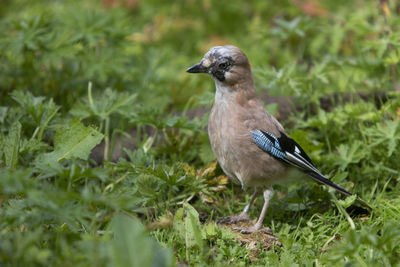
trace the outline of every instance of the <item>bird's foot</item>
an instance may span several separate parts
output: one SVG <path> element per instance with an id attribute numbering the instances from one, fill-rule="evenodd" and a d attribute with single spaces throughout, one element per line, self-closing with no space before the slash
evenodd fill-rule
<path id="1" fill-rule="evenodd" d="M 237 231 L 243 234 L 249 234 L 253 233 L 257 231 L 263 231 L 267 232 L 267 233 L 272 235 L 273 233 L 271 229 L 267 227 L 264 227 L 260 225 L 255 225 L 251 227 L 247 228 L 236 227 L 232 229 L 235 231 Z"/>
<path id="2" fill-rule="evenodd" d="M 219 218 L 218 223 L 225 224 L 236 224 L 236 223 L 245 221 L 249 221 L 250 219 L 246 213 L 240 213 L 242 214 L 232 216 L 228 216 L 220 219 Z"/>

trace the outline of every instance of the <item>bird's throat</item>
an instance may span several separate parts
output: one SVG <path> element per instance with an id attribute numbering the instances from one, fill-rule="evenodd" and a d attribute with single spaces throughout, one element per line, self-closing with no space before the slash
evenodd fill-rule
<path id="1" fill-rule="evenodd" d="M 228 85 L 215 79 L 216 92 L 215 95 L 215 103 L 225 103 L 231 101 L 233 101 L 235 96 L 237 92 L 235 91 Z"/>

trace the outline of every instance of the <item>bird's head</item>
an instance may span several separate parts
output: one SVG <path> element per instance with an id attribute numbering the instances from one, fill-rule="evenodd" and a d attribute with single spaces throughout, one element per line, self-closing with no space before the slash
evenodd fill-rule
<path id="1" fill-rule="evenodd" d="M 223 83 L 230 86 L 246 81 L 246 80 L 251 81 L 253 80 L 252 76 L 249 62 L 245 54 L 238 48 L 229 44 L 224 46 L 217 46 L 210 49 L 204 56 L 202 60 L 198 63 L 187 69 L 187 72 L 192 73 L 207 73 L 211 75 L 216 81 Z"/>

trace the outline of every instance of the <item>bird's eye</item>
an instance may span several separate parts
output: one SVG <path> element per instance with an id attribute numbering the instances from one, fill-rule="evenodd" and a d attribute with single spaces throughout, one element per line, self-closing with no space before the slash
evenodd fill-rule
<path id="1" fill-rule="evenodd" d="M 225 69 L 227 67 L 227 63 L 223 62 L 225 63 L 221 63 L 217 66 L 220 68 Z"/>

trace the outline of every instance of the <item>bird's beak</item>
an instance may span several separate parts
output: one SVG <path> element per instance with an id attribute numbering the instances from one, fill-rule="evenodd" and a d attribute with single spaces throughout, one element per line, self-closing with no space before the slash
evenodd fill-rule
<path id="1" fill-rule="evenodd" d="M 191 73 L 207 73 L 208 71 L 208 69 L 202 65 L 201 61 L 200 63 L 198 63 L 192 66 L 186 70 L 186 72 Z"/>

